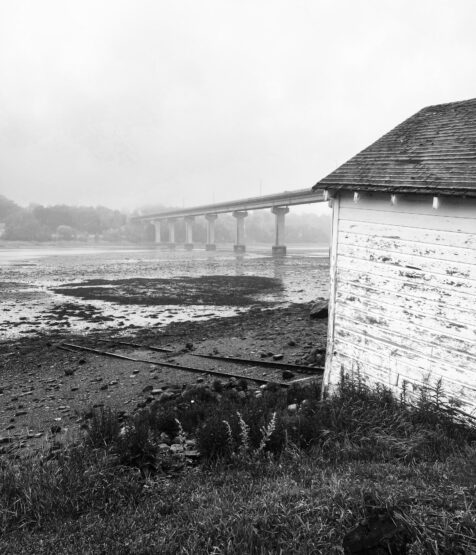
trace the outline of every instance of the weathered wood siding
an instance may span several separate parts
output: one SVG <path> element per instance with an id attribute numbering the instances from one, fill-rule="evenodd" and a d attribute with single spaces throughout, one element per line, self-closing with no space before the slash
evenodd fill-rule
<path id="1" fill-rule="evenodd" d="M 328 350 L 325 383 L 332 386 L 339 381 L 342 371 L 349 374 L 358 373 L 370 382 L 379 382 L 397 392 L 406 380 L 408 393 L 417 395 L 422 385 L 434 386 L 441 378 L 444 394 L 460 400 L 465 411 L 476 413 L 476 199 L 440 198 L 440 208 L 432 209 L 432 198 L 414 195 L 398 198 L 395 205 L 391 204 L 389 195 L 374 195 L 362 193 L 357 203 L 351 195 L 344 194 L 334 203 L 333 252 L 331 259 L 331 295 Z"/>

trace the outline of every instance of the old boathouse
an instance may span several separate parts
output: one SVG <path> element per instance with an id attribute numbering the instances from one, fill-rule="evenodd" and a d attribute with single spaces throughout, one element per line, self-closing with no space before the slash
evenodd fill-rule
<path id="1" fill-rule="evenodd" d="M 476 415 L 476 99 L 465 101 L 427 107 L 418 112 L 317 183 L 314 189 L 325 189 L 333 207 L 333 233 L 331 253 L 331 282 L 328 344 L 324 384 L 326 389 L 332 388 L 343 374 L 359 376 L 368 382 L 383 384 L 397 394 L 404 385 L 410 396 L 418 395 L 422 387 L 432 388 L 440 381 L 443 394 L 461 403 L 461 411 Z"/>

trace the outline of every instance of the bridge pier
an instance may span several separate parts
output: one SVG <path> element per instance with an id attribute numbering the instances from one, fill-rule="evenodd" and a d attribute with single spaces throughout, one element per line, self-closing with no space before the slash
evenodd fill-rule
<path id="1" fill-rule="evenodd" d="M 275 243 L 272 248 L 273 255 L 280 256 L 286 255 L 285 236 L 285 215 L 289 212 L 289 208 L 286 206 L 278 206 L 270 209 L 275 216 Z"/>
<path id="2" fill-rule="evenodd" d="M 155 231 L 155 244 L 160 244 L 162 243 L 161 236 L 161 221 L 159 220 L 151 222 L 153 224 Z"/>
<path id="3" fill-rule="evenodd" d="M 217 214 L 207 214 L 205 215 L 207 222 L 207 234 L 206 251 L 212 251 L 216 250 L 215 235 L 215 222 L 217 218 Z"/>
<path id="4" fill-rule="evenodd" d="M 169 249 L 174 250 L 176 245 L 175 244 L 175 227 L 176 219 L 174 218 L 169 218 L 167 220 L 169 236 L 168 245 Z"/>
<path id="5" fill-rule="evenodd" d="M 185 244 L 184 246 L 186 250 L 193 250 L 194 246 L 193 241 L 193 224 L 195 217 L 193 216 L 187 216 L 184 218 L 185 224 Z"/>
<path id="6" fill-rule="evenodd" d="M 244 210 L 238 210 L 240 211 L 235 211 L 231 214 L 236 218 L 237 227 L 236 234 L 236 243 L 234 246 L 234 252 L 239 253 L 243 253 L 246 251 L 245 238 L 245 232 L 244 219 L 248 214 L 248 212 Z"/>

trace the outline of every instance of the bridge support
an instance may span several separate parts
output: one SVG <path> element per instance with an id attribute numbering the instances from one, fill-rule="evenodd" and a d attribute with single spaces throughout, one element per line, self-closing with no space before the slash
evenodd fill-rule
<path id="1" fill-rule="evenodd" d="M 275 245 L 273 245 L 272 250 L 273 255 L 279 256 L 286 255 L 285 236 L 285 216 L 289 211 L 289 207 L 273 207 L 271 210 L 275 217 Z"/>
<path id="2" fill-rule="evenodd" d="M 184 218 L 185 222 L 185 244 L 184 246 L 186 250 L 193 250 L 194 247 L 193 242 L 193 228 L 194 216 L 187 216 Z"/>
<path id="3" fill-rule="evenodd" d="M 216 250 L 215 235 L 215 220 L 218 218 L 217 214 L 207 214 L 205 215 L 207 222 L 207 236 L 206 251 L 212 251 Z"/>
<path id="4" fill-rule="evenodd" d="M 234 251 L 237 253 L 242 253 L 246 251 L 245 238 L 245 233 L 244 218 L 248 215 L 248 211 L 241 210 L 240 211 L 236 211 L 231 214 L 235 217 L 237 225 L 236 238 L 236 243 L 234 246 Z"/>
<path id="5" fill-rule="evenodd" d="M 159 220 L 155 221 L 153 221 L 152 224 L 154 225 L 155 231 L 155 244 L 160 244 L 162 243 L 161 236 L 161 221 Z"/>
<path id="6" fill-rule="evenodd" d="M 175 249 L 175 227 L 176 219 L 174 218 L 170 218 L 167 220 L 169 236 L 168 245 L 169 249 Z"/>

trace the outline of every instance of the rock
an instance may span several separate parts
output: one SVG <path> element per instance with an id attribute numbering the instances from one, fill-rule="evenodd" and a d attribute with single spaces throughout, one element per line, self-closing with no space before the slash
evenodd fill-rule
<path id="1" fill-rule="evenodd" d="M 292 372 L 288 370 L 284 370 L 282 373 L 282 378 L 285 380 L 289 380 L 295 377 L 295 374 Z"/>
<path id="2" fill-rule="evenodd" d="M 273 356 L 273 360 L 282 360 L 284 355 L 280 353 L 281 354 L 274 354 Z"/>
<path id="3" fill-rule="evenodd" d="M 304 362 L 309 365 L 316 364 L 322 364 L 326 361 L 325 360 L 326 349 L 321 347 L 315 347 L 315 348 L 311 350 L 309 354 L 304 358 Z"/>
<path id="4" fill-rule="evenodd" d="M 169 435 L 167 433 L 163 432 L 162 432 L 159 437 L 160 442 L 169 445 L 171 444 L 171 439 Z"/>
<path id="5" fill-rule="evenodd" d="M 61 426 L 57 425 L 52 425 L 50 429 L 51 433 L 53 434 L 57 434 L 61 432 Z"/>
<path id="6" fill-rule="evenodd" d="M 79 365 L 83 365 L 86 364 L 86 360 L 83 358 L 79 360 L 78 363 Z"/>
<path id="7" fill-rule="evenodd" d="M 168 400 L 174 399 L 176 396 L 176 394 L 172 392 L 166 391 L 165 391 L 160 395 L 159 400 L 160 402 L 164 402 Z"/>
<path id="8" fill-rule="evenodd" d="M 70 376 L 74 374 L 74 369 L 72 368 L 65 368 L 64 371 L 65 376 Z"/>
<path id="9" fill-rule="evenodd" d="M 293 404 L 288 405 L 287 410 L 290 412 L 296 412 L 297 410 L 297 404 L 295 403 Z"/>
<path id="10" fill-rule="evenodd" d="M 154 389 L 154 388 L 150 390 L 152 391 L 150 391 L 152 395 L 159 395 L 163 393 L 163 390 L 160 388 L 156 388 Z"/>
<path id="11" fill-rule="evenodd" d="M 28 414 L 27 411 L 19 411 L 15 413 L 15 417 L 23 416 L 24 415 Z"/>
<path id="12" fill-rule="evenodd" d="M 12 437 L 4 436 L 0 436 L 0 444 L 4 444 L 13 442 L 13 438 Z"/>
<path id="13" fill-rule="evenodd" d="M 152 385 L 148 385 L 144 387 L 142 391 L 144 393 L 146 393 L 150 391 L 153 391 L 153 387 Z"/>
<path id="14" fill-rule="evenodd" d="M 184 451 L 184 447 L 180 444 L 172 444 L 170 447 L 170 449 L 171 453 L 176 454 L 183 453 Z"/>
<path id="15" fill-rule="evenodd" d="M 196 459 L 200 457 L 200 453 L 196 450 L 185 450 L 184 452 L 184 456 L 188 458 Z"/>
<path id="16" fill-rule="evenodd" d="M 328 317 L 328 302 L 326 301 L 318 301 L 312 305 L 310 311 L 310 318 L 313 319 L 323 319 Z"/>
<path id="17" fill-rule="evenodd" d="M 295 346 L 296 344 L 297 343 L 293 340 L 289 340 L 288 342 L 288 346 Z"/>
<path id="18" fill-rule="evenodd" d="M 198 383 L 202 383 L 206 380 L 202 377 L 198 377 L 200 378 L 197 378 L 196 382 Z"/>

